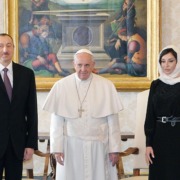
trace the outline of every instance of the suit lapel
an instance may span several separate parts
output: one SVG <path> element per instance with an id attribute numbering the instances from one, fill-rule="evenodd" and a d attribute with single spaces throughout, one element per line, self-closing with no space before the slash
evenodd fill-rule
<path id="1" fill-rule="evenodd" d="M 0 74 L 0 88 L 3 92 L 4 91 L 5 94 L 6 92 L 6 91 L 4 83 Z"/>
<path id="2" fill-rule="evenodd" d="M 13 101 L 14 97 L 15 97 L 18 85 L 19 81 L 19 77 L 20 79 L 19 74 L 19 69 L 17 65 L 13 62 L 13 85 L 12 96 L 12 100 L 10 101 Z"/>

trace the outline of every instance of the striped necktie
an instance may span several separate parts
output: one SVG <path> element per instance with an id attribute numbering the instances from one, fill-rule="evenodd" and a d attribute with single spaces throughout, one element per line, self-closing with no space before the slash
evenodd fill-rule
<path id="1" fill-rule="evenodd" d="M 11 101 L 12 93 L 12 87 L 9 79 L 7 75 L 7 73 L 8 69 L 6 68 L 3 69 L 4 73 L 4 83 L 8 96 L 10 101 Z"/>

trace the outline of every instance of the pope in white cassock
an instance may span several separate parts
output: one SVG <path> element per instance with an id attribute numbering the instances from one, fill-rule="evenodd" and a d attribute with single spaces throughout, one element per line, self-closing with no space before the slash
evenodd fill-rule
<path id="1" fill-rule="evenodd" d="M 81 49 L 74 54 L 74 67 L 77 72 L 56 82 L 48 95 L 43 108 L 51 113 L 50 140 L 50 145 L 51 153 L 54 153 L 57 162 L 56 176 L 56 180 L 118 180 L 117 173 L 115 164 L 117 163 L 119 158 L 118 153 L 120 150 L 120 133 L 118 113 L 123 108 L 116 90 L 112 82 L 98 75 L 92 73 L 95 63 L 92 52 L 86 49 Z"/>

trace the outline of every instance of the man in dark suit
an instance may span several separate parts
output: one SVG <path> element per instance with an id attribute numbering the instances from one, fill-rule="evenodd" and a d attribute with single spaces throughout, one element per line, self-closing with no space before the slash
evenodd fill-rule
<path id="1" fill-rule="evenodd" d="M 12 37 L 7 34 L 0 34 L 0 98 L 0 179 L 2 179 L 3 170 L 5 170 L 5 176 L 6 180 L 22 180 L 22 169 L 23 161 L 31 159 L 34 152 L 38 147 L 37 142 L 38 137 L 37 128 L 37 101 L 36 92 L 35 79 L 33 71 L 12 61 L 14 50 L 14 45 Z M 7 75 L 10 82 L 11 87 L 12 91 L 12 95 L 9 95 L 8 91 L 5 85 L 5 73 L 4 68 L 7 68 Z"/>

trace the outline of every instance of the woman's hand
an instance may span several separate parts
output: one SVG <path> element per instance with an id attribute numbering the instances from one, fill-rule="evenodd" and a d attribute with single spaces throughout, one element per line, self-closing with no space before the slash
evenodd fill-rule
<path id="1" fill-rule="evenodd" d="M 153 162 L 152 158 L 155 158 L 153 148 L 151 147 L 146 147 L 146 151 L 145 158 L 146 156 L 146 161 L 148 165 L 153 164 Z"/>

